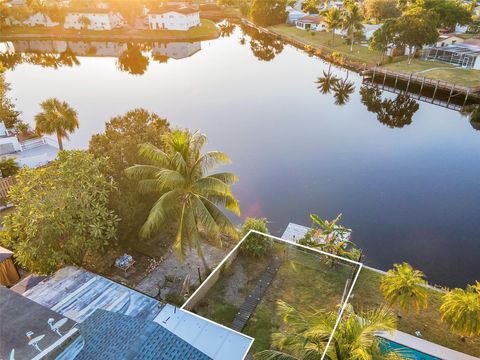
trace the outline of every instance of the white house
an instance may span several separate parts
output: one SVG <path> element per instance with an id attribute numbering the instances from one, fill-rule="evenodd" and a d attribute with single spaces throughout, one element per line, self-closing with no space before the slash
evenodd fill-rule
<path id="1" fill-rule="evenodd" d="M 0 158 L 13 158 L 20 166 L 35 167 L 46 165 L 57 157 L 59 151 L 57 145 L 52 141 L 44 137 L 38 137 L 20 142 L 14 131 L 6 128 L 3 122 L 0 122 Z"/>
<path id="2" fill-rule="evenodd" d="M 181 30 L 186 31 L 201 24 L 200 19 L 199 9 L 189 6 L 166 6 L 165 5 L 150 11 L 148 15 L 148 25 L 151 30 Z"/>
<path id="3" fill-rule="evenodd" d="M 325 31 L 326 29 L 326 25 L 322 17 L 318 15 L 306 15 L 296 20 L 295 24 L 297 26 L 296 27 L 302 30 L 321 31 Z"/>
<path id="4" fill-rule="evenodd" d="M 33 27 L 36 26 L 52 27 L 60 25 L 58 24 L 60 23 L 52 21 L 50 17 L 41 12 L 37 12 L 29 17 L 25 20 L 24 21 L 20 21 L 12 17 L 7 18 L 6 22 L 8 24 L 6 25 L 25 26 Z"/>
<path id="5" fill-rule="evenodd" d="M 67 29 L 76 29 L 103 30 L 110 30 L 124 26 L 125 22 L 120 13 L 116 13 L 100 9 L 94 9 L 90 10 L 73 11 L 66 14 L 64 26 Z"/>

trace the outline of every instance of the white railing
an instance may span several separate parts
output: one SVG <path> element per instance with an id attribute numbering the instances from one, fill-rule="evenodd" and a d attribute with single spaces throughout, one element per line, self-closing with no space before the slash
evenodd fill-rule
<path id="1" fill-rule="evenodd" d="M 40 138 L 36 138 L 24 141 L 21 143 L 22 151 L 33 149 L 44 145 L 49 145 L 58 148 L 58 147 L 57 143 L 53 140 L 45 137 L 38 137 Z"/>

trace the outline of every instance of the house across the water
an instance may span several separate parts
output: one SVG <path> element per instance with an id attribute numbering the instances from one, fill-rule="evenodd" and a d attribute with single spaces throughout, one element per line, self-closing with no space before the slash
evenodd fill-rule
<path id="1" fill-rule="evenodd" d="M 148 16 L 148 27 L 152 30 L 178 30 L 185 31 L 201 25 L 200 18 L 199 9 L 196 7 L 184 5 L 163 5 L 149 11 Z"/>
<path id="2" fill-rule="evenodd" d="M 424 59 L 452 64 L 463 68 L 480 70 L 480 39 L 469 39 L 459 43 L 453 43 L 449 45 L 437 47 L 429 47 L 424 50 Z"/>
<path id="3" fill-rule="evenodd" d="M 298 29 L 310 31 L 325 31 L 326 29 L 326 25 L 322 16 L 316 15 L 306 15 L 302 17 L 295 21 L 295 24 Z"/>

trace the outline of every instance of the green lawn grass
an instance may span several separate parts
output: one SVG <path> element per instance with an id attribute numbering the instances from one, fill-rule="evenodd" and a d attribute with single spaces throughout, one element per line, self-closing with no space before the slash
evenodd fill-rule
<path id="1" fill-rule="evenodd" d="M 480 86 L 480 70 L 471 70 L 459 68 L 453 65 L 445 63 L 419 60 L 420 59 L 414 59 L 410 65 L 407 60 L 396 62 L 384 65 L 383 67 L 391 70 L 409 74 L 412 73 L 419 76 L 424 76 L 424 77 L 447 82 L 454 84 L 470 87 Z"/>
<path id="2" fill-rule="evenodd" d="M 464 353 L 476 356 L 480 356 L 480 337 L 470 338 L 463 342 L 460 337 L 452 333 L 446 324 L 441 323 L 439 309 L 441 302 L 442 292 L 431 289 L 429 289 L 429 307 L 418 314 L 414 312 L 408 313 L 401 311 L 397 308 L 394 309 L 403 316 L 398 322 L 398 329 L 409 334 L 414 335 L 417 330 L 421 332 L 424 339 Z M 368 269 L 363 268 L 361 272 L 359 278 L 353 291 L 353 296 L 350 301 L 357 310 L 363 309 L 365 310 L 377 307 L 384 303 L 383 295 L 380 290 L 380 282 L 383 275 Z"/>
<path id="3" fill-rule="evenodd" d="M 49 37 L 55 36 L 60 38 L 70 36 L 92 38 L 109 38 L 116 40 L 123 37 L 127 39 L 132 38 L 136 38 L 148 40 L 165 39 L 187 40 L 191 39 L 210 38 L 215 38 L 219 36 L 219 31 L 214 22 L 207 19 L 201 19 L 201 26 L 193 28 L 187 31 L 167 30 L 140 30 L 118 29 L 97 31 L 93 30 L 85 30 L 65 29 L 61 27 L 45 28 L 47 27 L 11 27 L 2 29 L 1 37 L 4 38 L 10 35 L 33 35 Z"/>
<path id="4" fill-rule="evenodd" d="M 371 65 L 378 63 L 381 59 L 381 53 L 376 51 L 369 50 L 368 47 L 357 44 L 353 45 L 353 52 L 350 52 L 350 46 L 346 44 L 344 39 L 339 35 L 335 35 L 335 41 L 333 46 L 332 43 L 332 34 L 329 32 L 309 32 L 298 29 L 294 26 L 285 24 L 280 24 L 270 27 L 269 29 L 278 34 L 290 37 L 307 45 L 331 52 L 337 52 L 348 58 L 361 64 L 364 63 Z"/>

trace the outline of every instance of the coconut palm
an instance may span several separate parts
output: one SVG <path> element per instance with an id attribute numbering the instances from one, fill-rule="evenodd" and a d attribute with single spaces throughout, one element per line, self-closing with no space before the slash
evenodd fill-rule
<path id="1" fill-rule="evenodd" d="M 329 64 L 328 72 L 327 73 L 324 69 L 323 74 L 323 76 L 319 77 L 316 82 L 318 85 L 317 87 L 323 95 L 324 94 L 330 93 L 334 86 L 339 80 L 339 78 L 332 74 L 331 71 L 331 64 Z"/>
<path id="2" fill-rule="evenodd" d="M 426 286 L 427 284 L 423 272 L 413 269 L 411 265 L 407 263 L 403 263 L 401 264 L 394 264 L 394 269 L 390 269 L 382 279 L 381 283 L 381 287 L 385 300 L 391 305 L 398 303 L 401 309 L 405 311 L 409 310 L 413 307 L 417 312 L 428 307 L 428 294 Z"/>
<path id="3" fill-rule="evenodd" d="M 351 305 L 347 306 L 336 331 L 333 330 L 338 317 L 338 311 L 325 312 L 308 310 L 302 311 L 295 309 L 284 302 L 280 301 L 277 304 L 286 329 L 282 332 L 273 335 L 274 344 L 279 350 L 268 350 L 255 354 L 255 360 L 261 360 L 322 359 L 330 336 L 334 333 L 332 341 L 326 352 L 325 359 L 329 360 L 392 359 L 395 354 L 399 359 L 402 355 L 395 351 L 381 351 L 381 339 L 377 336 L 379 331 L 393 331 L 396 327 L 396 318 L 389 308 L 384 306 L 376 309 L 356 314 Z M 296 356 L 288 355 L 281 351 L 288 351 Z"/>
<path id="4" fill-rule="evenodd" d="M 40 104 L 42 111 L 35 116 L 36 128 L 36 132 L 40 134 L 56 134 L 60 150 L 63 150 L 63 145 L 62 138 L 68 138 L 68 134 L 79 128 L 79 125 L 77 113 L 67 102 L 61 101 L 55 98 L 51 98 L 44 101 Z"/>
<path id="5" fill-rule="evenodd" d="M 326 27 L 327 31 L 331 31 L 332 33 L 332 46 L 334 46 L 335 36 L 335 30 L 341 27 L 342 27 L 343 22 L 342 13 L 339 9 L 335 7 L 331 7 L 331 8 L 324 12 L 324 20 Z"/>
<path id="6" fill-rule="evenodd" d="M 350 52 L 353 52 L 353 46 L 355 33 L 363 29 L 363 25 L 362 22 L 363 18 L 359 6 L 353 3 L 347 6 L 343 14 L 343 22 L 342 20 L 343 29 L 347 31 L 347 33 L 350 37 Z"/>
<path id="7" fill-rule="evenodd" d="M 450 325 L 451 330 L 462 336 L 475 336 L 480 335 L 480 282 L 476 282 L 476 285 L 468 285 L 465 290 L 460 288 L 454 289 L 445 294 L 442 299 L 442 304 L 440 307 L 440 311 L 442 315 L 441 320 Z"/>
<path id="8" fill-rule="evenodd" d="M 237 237 L 237 232 L 230 221 L 217 206 L 222 206 L 237 215 L 241 214 L 239 205 L 232 193 L 230 187 L 237 179 L 235 175 L 227 172 L 211 174 L 210 171 L 219 165 L 231 162 L 227 155 L 218 151 L 210 151 L 202 154 L 202 149 L 207 140 L 206 136 L 198 132 L 192 134 L 187 131 L 176 130 L 165 136 L 165 151 L 147 143 L 140 146 L 139 155 L 145 159 L 145 164 L 132 166 L 126 170 L 128 176 L 139 180 L 139 191 L 147 193 L 151 193 L 158 197 L 140 231 L 140 237 L 148 238 L 161 229 L 166 228 L 173 223 L 177 226 L 177 233 L 174 246 L 178 257 L 183 259 L 187 249 L 194 247 L 208 270 L 207 265 L 202 252 L 200 232 L 202 231 L 221 245 L 221 234 L 225 233 L 233 237 Z"/>

